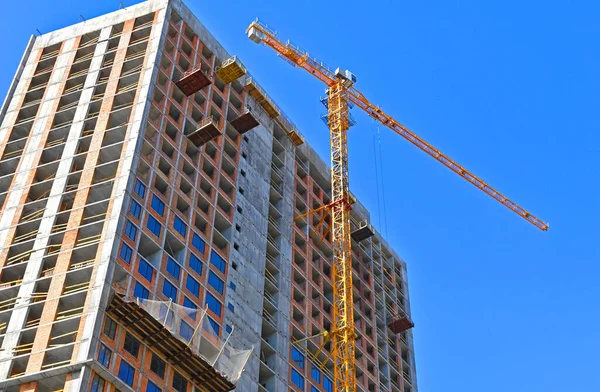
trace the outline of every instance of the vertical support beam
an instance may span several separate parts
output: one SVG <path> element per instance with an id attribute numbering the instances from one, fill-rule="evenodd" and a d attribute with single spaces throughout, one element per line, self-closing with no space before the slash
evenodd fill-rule
<path id="1" fill-rule="evenodd" d="M 328 118 L 330 130 L 331 152 L 332 215 L 333 274 L 332 274 L 334 317 L 332 353 L 334 362 L 334 383 L 336 392 L 354 392 L 356 387 L 355 360 L 355 337 L 352 280 L 352 264 L 350 226 L 350 215 L 347 138 L 349 112 L 345 88 L 342 80 L 338 79 L 329 89 Z"/>

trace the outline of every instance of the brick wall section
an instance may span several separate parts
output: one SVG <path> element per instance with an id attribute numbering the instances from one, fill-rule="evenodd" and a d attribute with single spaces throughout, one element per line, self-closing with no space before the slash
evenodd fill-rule
<path id="1" fill-rule="evenodd" d="M 79 353 L 79 350 L 83 336 L 87 315 L 91 311 L 92 301 L 92 297 L 88 294 L 85 301 L 83 315 L 80 320 L 72 356 L 72 361 L 76 361 Z M 144 107 L 134 104 L 140 101 L 140 96 L 142 88 L 142 81 L 146 72 L 152 72 L 153 69 L 143 68 L 140 73 L 138 85 L 133 102 L 132 111 L 130 115 L 130 119 L 134 118 L 136 110 L 144 110 Z M 128 148 L 128 143 L 135 143 L 136 141 L 130 139 L 132 129 L 136 124 L 130 123 L 125 136 L 121 151 L 121 156 L 124 156 Z M 125 162 L 122 158 L 119 162 L 115 177 L 117 178 L 123 175 L 125 171 L 129 170 L 129 167 L 124 167 Z M 113 241 L 108 242 L 100 242 L 96 255 L 96 260 L 100 259 L 104 246 L 113 246 Z M 106 217 L 111 216 L 115 203 L 115 199 L 110 199 L 107 209 Z M 135 20 L 130 20 L 125 24 L 123 37 L 129 35 L 124 33 L 133 29 L 133 24 Z M 101 235 L 102 240 L 112 233 L 109 232 L 108 225 L 104 225 Z M 98 267 L 94 266 L 90 282 L 94 282 L 98 273 Z M 155 13 L 153 23 L 153 29 L 157 28 L 159 13 Z M 148 47 L 144 59 L 146 65 L 151 52 Z M 117 66 L 117 62 L 125 56 L 119 57 L 120 51 L 115 57 L 115 67 Z M 122 37 L 120 44 L 125 41 L 130 42 Z M 125 45 L 125 50 L 121 53 L 125 53 L 127 45 Z M 119 75 L 121 67 L 119 67 Z"/>

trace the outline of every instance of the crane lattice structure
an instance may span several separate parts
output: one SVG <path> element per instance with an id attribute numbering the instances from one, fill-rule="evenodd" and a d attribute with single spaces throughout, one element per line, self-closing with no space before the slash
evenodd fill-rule
<path id="1" fill-rule="evenodd" d="M 331 331 L 326 331 L 326 335 L 333 341 L 331 350 L 334 366 L 334 384 L 336 392 L 352 392 L 356 390 L 355 358 L 355 333 L 353 304 L 350 217 L 352 199 L 349 190 L 347 134 L 351 121 L 349 110 L 350 104 L 359 107 L 371 117 L 392 130 L 515 213 L 542 230 L 547 230 L 549 226 L 493 188 L 411 131 L 371 102 L 353 86 L 356 79 L 349 71 L 344 71 L 339 68 L 334 72 L 322 63 L 289 42 L 285 43 L 276 38 L 276 33 L 257 20 L 251 23 L 247 30 L 248 37 L 256 43 L 261 43 L 273 49 L 285 60 L 291 64 L 302 68 L 323 82 L 327 87 L 328 126 L 330 130 L 332 202 L 328 205 L 332 218 L 331 228 L 333 251 L 332 274 L 333 296 L 333 325 Z"/>

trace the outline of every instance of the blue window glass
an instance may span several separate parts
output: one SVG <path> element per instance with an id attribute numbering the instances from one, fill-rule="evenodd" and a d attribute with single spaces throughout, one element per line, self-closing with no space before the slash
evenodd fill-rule
<path id="1" fill-rule="evenodd" d="M 232 282 L 230 282 L 229 287 L 230 287 L 232 291 L 236 291 L 236 284 Z"/>
<path id="2" fill-rule="evenodd" d="M 233 314 L 235 311 L 235 307 L 232 303 L 228 303 L 228 307 L 227 305 L 229 312 L 230 310 Z"/>
<path id="3" fill-rule="evenodd" d="M 187 341 L 191 340 L 192 336 L 194 332 L 194 328 L 193 328 L 185 322 L 181 321 L 180 329 L 179 333 L 181 337 L 185 339 Z"/>
<path id="4" fill-rule="evenodd" d="M 189 265 L 191 269 L 200 275 L 202 275 L 202 263 L 200 259 L 192 253 L 190 255 Z"/>
<path id="5" fill-rule="evenodd" d="M 150 381 L 148 381 L 146 389 L 146 392 L 161 392 L 161 389 L 156 385 Z"/>
<path id="6" fill-rule="evenodd" d="M 197 297 L 199 297 L 199 293 L 200 285 L 192 276 L 188 275 L 186 281 L 186 287 L 188 291 L 189 291 Z"/>
<path id="7" fill-rule="evenodd" d="M 166 279 L 165 278 L 162 291 L 165 296 L 169 298 L 174 302 L 176 302 L 177 296 L 177 288 L 170 282 Z"/>
<path id="8" fill-rule="evenodd" d="M 147 299 L 149 298 L 149 290 L 143 286 L 143 285 L 138 282 L 137 281 L 134 290 L 134 295 L 136 298 Z"/>
<path id="9" fill-rule="evenodd" d="M 304 389 L 304 378 L 297 370 L 292 368 L 291 375 L 292 383 L 296 386 L 302 390 Z"/>
<path id="10" fill-rule="evenodd" d="M 104 367 L 109 368 L 112 352 L 112 351 L 103 344 L 101 344 L 98 356 L 98 359 L 99 363 L 103 365 Z"/>
<path id="11" fill-rule="evenodd" d="M 299 367 L 304 368 L 304 356 L 297 348 L 292 346 L 292 359 Z"/>
<path id="12" fill-rule="evenodd" d="M 220 294 L 223 295 L 224 286 L 224 282 L 212 271 L 209 271 L 208 279 L 208 283 Z"/>
<path id="13" fill-rule="evenodd" d="M 145 194 L 146 187 L 145 186 L 139 179 L 136 179 L 136 181 L 134 189 L 135 192 L 139 197 L 144 198 Z"/>
<path id="14" fill-rule="evenodd" d="M 218 317 L 220 317 L 222 312 L 222 304 L 218 301 L 216 297 L 209 292 L 206 292 L 206 304 L 210 310 L 214 312 Z"/>
<path id="15" fill-rule="evenodd" d="M 125 233 L 131 240 L 135 241 L 137 232 L 137 228 L 131 221 L 127 220 L 125 231 Z"/>
<path id="16" fill-rule="evenodd" d="M 220 271 L 225 274 L 226 263 L 224 259 L 217 253 L 214 251 L 212 251 L 210 260 L 213 265 Z"/>
<path id="17" fill-rule="evenodd" d="M 105 380 L 102 378 L 97 374 L 96 374 L 93 379 L 92 381 L 91 392 L 104 392 L 105 384 Z"/>
<path id="18" fill-rule="evenodd" d="M 198 235 L 194 233 L 192 241 L 192 245 L 202 254 L 204 255 L 205 251 L 206 242 Z"/>
<path id="19" fill-rule="evenodd" d="M 147 228 L 158 237 L 160 236 L 161 230 L 161 225 L 159 221 L 153 217 L 154 216 L 149 215 L 147 223 Z"/>
<path id="20" fill-rule="evenodd" d="M 119 256 L 120 258 L 129 264 L 131 260 L 131 257 L 133 252 L 131 247 L 124 243 L 122 243 L 121 250 Z"/>
<path id="21" fill-rule="evenodd" d="M 323 382 L 324 388 L 326 392 L 332 392 L 333 390 L 333 384 L 331 380 L 327 377 L 326 376 L 322 377 L 324 378 Z"/>
<path id="22" fill-rule="evenodd" d="M 196 310 L 197 309 L 197 305 L 187 297 L 184 297 L 183 307 L 184 305 L 184 307 Z"/>
<path id="23" fill-rule="evenodd" d="M 145 260 L 141 258 L 138 267 L 138 271 L 144 278 L 150 282 L 152 282 L 153 274 L 154 270 L 152 266 Z"/>
<path id="24" fill-rule="evenodd" d="M 208 320 L 210 325 L 214 331 L 216 335 L 219 335 L 220 329 L 220 327 L 218 323 L 210 317 L 208 317 Z"/>
<path id="25" fill-rule="evenodd" d="M 181 268 L 177 262 L 170 257 L 168 258 L 167 267 L 167 272 L 177 280 L 179 280 Z"/>
<path id="26" fill-rule="evenodd" d="M 175 214 L 173 226 L 176 231 L 184 237 L 186 236 L 187 229 L 187 225 L 176 215 Z"/>
<path id="27" fill-rule="evenodd" d="M 315 386 L 311 386 L 311 392 L 319 392 L 319 391 Z"/>
<path id="28" fill-rule="evenodd" d="M 137 219 L 141 218 L 140 217 L 141 211 L 141 205 L 134 200 L 132 200 L 130 206 L 130 213 Z"/>
<path id="29" fill-rule="evenodd" d="M 321 381 L 321 372 L 319 368 L 318 368 L 313 364 L 311 368 L 311 375 L 314 380 L 318 383 L 322 382 Z"/>
<path id="30" fill-rule="evenodd" d="M 122 359 L 120 366 L 118 374 L 118 377 L 129 386 L 133 386 L 133 382 L 135 374 L 135 370 L 133 367 L 123 360 Z"/>
<path id="31" fill-rule="evenodd" d="M 231 334 L 232 330 L 232 327 L 230 325 L 226 325 L 226 328 L 225 329 L 228 334 Z"/>
<path id="32" fill-rule="evenodd" d="M 163 216 L 164 212 L 165 205 L 163 201 L 159 199 L 156 195 L 153 194 L 151 204 L 152 209 L 157 212 L 160 216 Z"/>

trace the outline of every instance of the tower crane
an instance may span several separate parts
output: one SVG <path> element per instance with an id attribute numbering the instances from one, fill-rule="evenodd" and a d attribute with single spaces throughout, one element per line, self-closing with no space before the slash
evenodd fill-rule
<path id="1" fill-rule="evenodd" d="M 334 71 L 289 42 L 285 43 L 276 38 L 276 33 L 257 20 L 251 23 L 246 32 L 249 38 L 256 43 L 261 43 L 273 49 L 286 61 L 307 71 L 326 85 L 328 117 L 327 122 L 330 129 L 331 173 L 331 202 L 326 207 L 330 209 L 333 254 L 332 267 L 333 307 L 333 325 L 328 334 L 332 341 L 331 351 L 334 365 L 334 386 L 336 392 L 352 392 L 356 390 L 355 358 L 355 332 L 353 308 L 351 236 L 350 225 L 351 196 L 349 190 L 347 135 L 351 121 L 349 109 L 352 105 L 360 108 L 371 117 L 392 130 L 515 213 L 543 231 L 548 229 L 548 225 L 515 203 L 431 145 L 372 103 L 354 87 L 357 78 L 349 71 L 338 68 Z"/>

